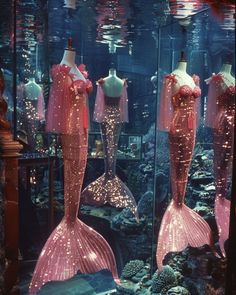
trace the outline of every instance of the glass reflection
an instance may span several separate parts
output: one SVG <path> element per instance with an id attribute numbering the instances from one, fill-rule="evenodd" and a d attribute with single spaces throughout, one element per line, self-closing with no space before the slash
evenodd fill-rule
<path id="1" fill-rule="evenodd" d="M 129 1 L 117 1 L 115 0 L 105 1 L 99 0 L 97 4 L 96 9 L 98 15 L 96 19 L 98 24 L 97 29 L 97 36 L 96 41 L 102 43 L 107 43 L 109 46 L 109 53 L 115 53 L 117 47 L 121 47 L 126 46 L 127 42 L 126 38 L 128 34 L 127 31 L 127 18 L 129 15 Z"/>

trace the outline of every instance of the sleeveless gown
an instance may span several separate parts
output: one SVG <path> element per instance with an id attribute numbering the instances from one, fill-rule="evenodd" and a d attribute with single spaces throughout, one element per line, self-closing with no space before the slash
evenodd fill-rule
<path id="1" fill-rule="evenodd" d="M 103 143 L 105 171 L 101 176 L 86 187 L 82 193 L 82 202 L 85 203 L 99 206 L 108 203 L 114 207 L 123 208 L 129 208 L 138 221 L 137 204 L 130 190 L 116 175 L 116 165 L 118 142 L 121 129 L 123 123 L 128 121 L 127 99 L 126 82 L 124 81 L 122 92 L 120 97 L 111 97 L 105 96 L 102 87 L 105 80 L 101 79 L 97 82 L 98 86 L 94 114 L 94 120 L 100 124 L 101 134 Z"/>
<path id="2" fill-rule="evenodd" d="M 230 204 L 230 200 L 227 199 L 228 185 L 228 178 L 232 173 L 233 151 L 234 136 L 235 114 L 235 85 L 227 86 L 225 85 L 223 76 L 221 74 L 217 74 L 208 79 L 209 88 L 208 93 L 208 100 L 206 118 L 206 126 L 213 128 L 213 138 L 214 160 L 214 169 L 216 190 L 215 205 L 215 215 L 219 236 L 219 245 L 223 256 L 226 256 L 224 245 L 225 241 L 228 239 L 229 231 Z"/>
<path id="3" fill-rule="evenodd" d="M 52 69 L 52 73 L 53 83 L 50 90 L 50 96 L 47 114 L 46 130 L 50 132 L 55 132 L 60 134 L 62 145 L 64 164 L 64 204 L 65 212 L 62 220 L 52 233 L 44 246 L 37 262 L 29 289 L 29 295 L 36 294 L 39 289 L 47 282 L 54 280 L 65 280 L 74 276 L 77 272 L 86 273 L 90 273 L 98 271 L 102 269 L 110 269 L 115 280 L 118 281 L 116 263 L 114 255 L 109 245 L 101 235 L 77 218 L 78 211 L 80 200 L 80 194 L 83 181 L 87 157 L 88 139 L 88 121 L 87 98 L 92 89 L 92 83 L 88 80 L 74 80 L 74 76 L 70 72 L 71 68 L 65 65 L 55 65 Z"/>
<path id="4" fill-rule="evenodd" d="M 195 86 L 193 90 L 187 85 L 180 86 L 177 93 L 173 93 L 173 88 L 178 82 L 175 74 L 170 74 L 165 77 L 161 95 L 161 108 L 159 126 L 160 130 L 169 131 L 170 162 L 170 171 L 172 199 L 164 215 L 162 220 L 158 238 L 156 257 L 158 269 L 161 270 L 163 266 L 163 260 L 166 254 L 170 252 L 178 252 L 183 250 L 189 245 L 193 247 L 199 247 L 205 244 L 211 245 L 212 241 L 212 236 L 210 228 L 206 221 L 194 211 L 184 204 L 189 170 L 195 143 L 198 102 L 201 91 L 198 85 L 199 78 L 194 75 Z"/>

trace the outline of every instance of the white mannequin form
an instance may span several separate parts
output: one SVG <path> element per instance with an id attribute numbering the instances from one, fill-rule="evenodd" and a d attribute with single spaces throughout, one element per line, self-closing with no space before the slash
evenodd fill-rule
<path id="1" fill-rule="evenodd" d="M 224 84 L 225 82 L 226 87 L 233 86 L 235 85 L 235 76 L 234 78 L 231 74 L 232 65 L 228 63 L 224 63 L 222 66 L 222 67 L 219 73 L 220 74 L 223 76 Z"/>
<path id="2" fill-rule="evenodd" d="M 121 94 L 124 83 L 124 81 L 118 77 L 117 78 L 116 71 L 113 67 L 109 70 L 109 74 L 108 76 L 104 78 L 104 83 L 102 86 L 103 90 L 105 95 L 111 97 L 119 97 Z"/>
<path id="3" fill-rule="evenodd" d="M 64 54 L 60 64 L 63 65 L 63 64 L 68 66 L 71 67 L 70 73 L 75 75 L 74 80 L 81 80 L 85 81 L 86 80 L 82 73 L 79 70 L 75 63 L 75 60 L 76 54 L 75 50 L 68 48 L 66 48 L 64 52 Z"/>
<path id="4" fill-rule="evenodd" d="M 29 81 L 25 84 L 25 88 L 26 98 L 29 100 L 37 100 L 42 91 L 42 88 L 35 82 L 35 78 L 31 77 L 33 78 L 29 78 Z"/>
<path id="5" fill-rule="evenodd" d="M 196 85 L 193 79 L 186 71 L 187 65 L 187 61 L 181 59 L 178 63 L 176 69 L 171 73 L 175 75 L 176 75 L 177 81 L 177 83 L 173 86 L 173 90 L 177 92 L 181 86 L 186 85 L 190 87 L 193 90 Z"/>
<path id="6" fill-rule="evenodd" d="M 221 81 L 221 84 L 220 84 L 223 90 L 230 86 L 235 86 L 235 77 L 233 77 L 231 73 L 232 65 L 228 63 L 224 63 L 221 68 L 220 72 L 217 74 L 220 75 L 223 77 L 223 81 Z M 205 82 L 208 84 L 212 77 L 208 77 L 210 78 L 205 79 Z M 215 74 L 216 73 L 213 73 L 213 77 Z"/>

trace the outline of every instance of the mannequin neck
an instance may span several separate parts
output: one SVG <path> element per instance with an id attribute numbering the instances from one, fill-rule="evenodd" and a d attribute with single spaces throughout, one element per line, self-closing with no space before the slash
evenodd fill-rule
<path id="1" fill-rule="evenodd" d="M 27 82 L 35 82 L 35 78 L 33 77 L 29 78 L 29 81 Z"/>
<path id="2" fill-rule="evenodd" d="M 64 64 L 71 67 L 75 66 L 75 60 L 76 52 L 72 50 L 65 49 L 64 54 L 62 59 L 61 64 Z"/>
<path id="3" fill-rule="evenodd" d="M 181 71 L 186 72 L 187 66 L 187 62 L 183 61 L 179 61 L 177 65 L 176 70 L 180 70 Z"/>
<path id="4" fill-rule="evenodd" d="M 109 70 L 109 76 L 114 77 L 116 77 L 116 69 L 112 68 L 110 69 Z"/>
<path id="5" fill-rule="evenodd" d="M 232 65 L 227 63 L 228 64 L 223 64 L 221 70 L 219 71 L 223 73 L 230 74 L 231 73 Z"/>

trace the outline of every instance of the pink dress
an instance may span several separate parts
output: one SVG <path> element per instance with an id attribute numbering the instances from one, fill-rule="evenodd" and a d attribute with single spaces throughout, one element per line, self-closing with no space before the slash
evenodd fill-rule
<path id="1" fill-rule="evenodd" d="M 191 209 L 187 207 L 184 203 L 188 178 L 188 174 L 194 148 L 198 113 L 199 96 L 201 95 L 201 91 L 198 85 L 200 79 L 196 76 L 193 76 L 196 86 L 193 90 L 187 85 L 180 86 L 177 93 L 173 92 L 174 86 L 178 83 L 176 75 L 172 74 L 165 77 L 161 95 L 161 108 L 158 127 L 159 126 L 160 130 L 169 131 L 170 161 L 171 181 L 172 199 L 163 217 L 159 233 L 156 256 L 158 269 L 162 269 L 163 259 L 167 253 L 172 252 L 182 251 L 189 245 L 193 247 L 199 247 L 205 244 L 211 244 L 211 231 L 209 226 L 200 215 Z"/>
<path id="2" fill-rule="evenodd" d="M 114 255 L 109 245 L 103 237 L 90 227 L 77 218 L 78 211 L 80 200 L 80 194 L 83 181 L 87 158 L 88 136 L 88 122 L 87 99 L 88 94 L 92 89 L 92 83 L 88 80 L 84 81 L 80 80 L 74 81 L 74 77 L 70 73 L 70 67 L 63 65 L 55 65 L 52 70 L 52 74 L 53 82 L 51 87 L 46 126 L 46 131 L 56 132 L 62 135 L 61 136 L 64 164 L 64 201 L 65 213 L 63 219 L 50 236 L 42 250 L 37 263 L 30 286 L 29 291 L 30 295 L 36 294 L 39 289 L 47 282 L 54 280 L 65 280 L 74 276 L 77 272 L 86 273 L 90 273 L 98 271 L 102 269 L 108 269 L 112 272 L 114 279 L 118 281 L 116 263 Z"/>
<path id="3" fill-rule="evenodd" d="M 226 87 L 222 74 L 214 75 L 207 81 L 209 85 L 206 118 L 206 126 L 213 128 L 214 165 L 215 183 L 216 187 L 215 210 L 215 216 L 219 233 L 219 244 L 223 256 L 225 256 L 224 242 L 228 239 L 229 231 L 230 201 L 226 198 L 228 190 L 228 179 L 231 174 L 233 155 L 234 131 L 235 119 L 235 86 Z"/>

